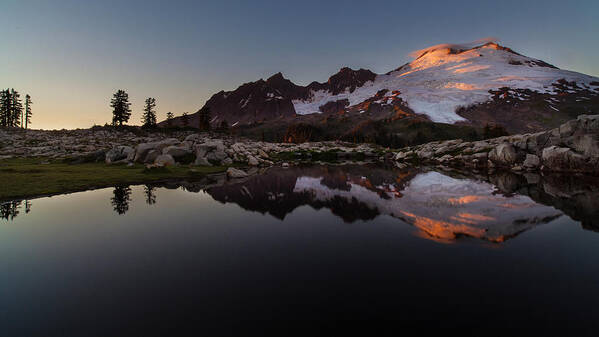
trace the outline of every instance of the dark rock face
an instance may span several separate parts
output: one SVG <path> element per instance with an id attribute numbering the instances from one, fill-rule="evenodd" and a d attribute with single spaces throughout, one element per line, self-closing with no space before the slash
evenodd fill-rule
<path id="1" fill-rule="evenodd" d="M 320 111 L 326 114 L 335 113 L 342 113 L 345 111 L 345 107 L 349 105 L 349 102 L 346 98 L 342 100 L 328 102 L 325 104 L 319 107 Z"/>
<path id="2" fill-rule="evenodd" d="M 206 102 L 205 106 L 210 108 L 212 117 L 211 124 L 217 127 L 222 121 L 226 121 L 228 125 L 244 125 L 269 120 L 291 118 L 297 116 L 292 101 L 299 99 L 308 99 L 313 91 L 325 90 L 335 95 L 345 91 L 353 92 L 357 88 L 375 79 L 376 74 L 368 70 L 363 69 L 355 70 L 345 67 L 336 74 L 330 77 L 328 81 L 324 83 L 313 82 L 307 86 L 300 86 L 283 77 L 281 73 L 275 74 L 266 80 L 261 79 L 255 82 L 245 83 L 232 92 L 221 91 L 214 95 Z M 343 109 L 350 103 L 346 100 L 335 102 L 331 105 L 324 106 L 322 111 L 331 112 L 336 112 Z M 199 126 L 199 113 L 188 115 L 188 125 L 194 127 Z M 183 126 L 183 120 L 178 116 L 171 121 L 172 126 Z M 167 126 L 166 121 L 162 121 L 159 126 Z"/>
<path id="3" fill-rule="evenodd" d="M 326 90 L 330 92 L 334 95 L 336 95 L 348 89 L 351 94 L 357 87 L 360 87 L 369 81 L 373 81 L 377 75 L 369 70 L 361 69 L 357 70 L 353 70 L 347 67 L 344 67 L 336 74 L 330 77 L 326 85 Z"/>
<path id="4" fill-rule="evenodd" d="M 459 108 L 456 113 L 468 120 L 468 124 L 480 127 L 484 127 L 489 124 L 502 125 L 509 133 L 521 133 L 536 132 L 557 126 L 582 114 L 597 114 L 599 105 L 599 94 L 593 88 L 580 86 L 573 82 L 568 82 L 563 79 L 551 85 L 556 94 L 542 93 L 535 92 L 529 89 L 515 89 L 504 87 L 497 90 L 490 90 L 491 99 L 487 102 Z"/>

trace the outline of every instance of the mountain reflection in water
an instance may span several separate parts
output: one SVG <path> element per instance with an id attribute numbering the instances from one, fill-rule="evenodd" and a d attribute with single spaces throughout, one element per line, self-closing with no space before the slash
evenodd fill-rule
<path id="1" fill-rule="evenodd" d="M 308 205 L 316 209 L 326 208 L 346 222 L 353 222 L 357 220 L 370 220 L 382 215 L 388 215 L 402 220 L 418 228 L 424 237 L 444 241 L 451 241 L 463 236 L 473 237 L 494 242 L 501 242 L 533 227 L 550 221 L 562 215 L 563 211 L 553 207 L 554 198 L 570 198 L 567 191 L 555 194 L 556 185 L 538 186 L 535 190 L 526 182 L 513 177 L 495 176 L 485 179 L 431 171 L 400 171 L 371 166 L 312 166 L 286 169 L 274 168 L 266 174 L 254 176 L 242 182 L 213 187 L 206 190 L 213 198 L 224 203 L 233 202 L 245 209 L 270 214 L 281 219 L 298 207 Z M 595 212 L 595 207 L 569 205 L 567 201 L 560 201 L 559 206 L 567 206 L 567 210 Z M 587 185 L 588 192 L 598 192 Z M 549 187 L 551 195 L 542 188 Z M 579 200 L 571 199 L 569 203 L 575 203 Z M 514 183 L 519 185 L 522 191 L 515 187 Z M 594 200 L 586 196 L 585 200 Z M 540 203 L 534 199 L 546 201 Z"/>
<path id="2" fill-rule="evenodd" d="M 597 231 L 599 211 L 599 183 L 596 178 L 552 175 L 543 177 L 535 174 L 525 174 L 501 173 L 493 175 L 465 175 L 456 171 L 441 172 L 424 169 L 416 170 L 400 170 L 371 165 L 346 165 L 342 166 L 313 166 L 285 168 L 273 168 L 245 179 L 228 181 L 222 175 L 194 182 L 182 181 L 145 185 L 143 192 L 146 204 L 153 205 L 158 201 L 159 187 L 178 188 L 191 192 L 203 191 L 219 202 L 236 204 L 246 210 L 269 214 L 281 220 L 300 206 L 308 205 L 317 210 L 327 209 L 347 223 L 371 220 L 383 215 L 397 218 L 417 228 L 420 236 L 444 242 L 451 242 L 461 237 L 472 237 L 493 242 L 502 242 L 536 226 L 549 222 L 565 214 L 582 223 L 583 228 Z M 122 215 L 128 212 L 132 189 L 128 186 L 115 186 L 110 202 L 116 214 Z M 30 213 L 31 200 L 3 202 L 0 215 L 4 220 L 11 220 L 23 212 Z"/>

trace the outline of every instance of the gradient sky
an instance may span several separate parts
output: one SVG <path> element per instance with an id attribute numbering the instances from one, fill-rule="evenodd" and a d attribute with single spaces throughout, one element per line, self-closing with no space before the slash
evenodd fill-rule
<path id="1" fill-rule="evenodd" d="M 24 94 L 30 93 L 34 102 L 33 128 L 65 128 L 86 127 L 111 121 L 110 97 L 118 89 L 126 89 L 132 102 L 133 113 L 129 124 L 140 124 L 143 101 L 146 97 L 156 97 L 159 121 L 170 111 L 179 116 L 183 111 L 196 112 L 212 94 L 222 90 L 232 90 L 244 82 L 254 81 L 280 71 L 295 83 L 304 85 L 314 80 L 324 81 L 343 66 L 368 68 L 377 73 L 387 72 L 410 60 L 408 52 L 435 44 L 467 42 L 490 36 L 498 37 L 502 44 L 528 56 L 541 59 L 562 68 L 599 76 L 599 2 L 595 0 L 567 1 L 362 1 L 268 1 L 264 0 L 242 1 L 52 1 L 0 0 L 0 88 L 12 87 Z"/>

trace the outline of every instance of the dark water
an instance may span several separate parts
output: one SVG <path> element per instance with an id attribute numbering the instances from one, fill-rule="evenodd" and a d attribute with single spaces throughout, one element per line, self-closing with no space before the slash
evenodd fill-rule
<path id="1" fill-rule="evenodd" d="M 241 182 L 225 184 L 218 178 L 197 182 L 175 182 L 150 186 L 125 186 L 2 204 L 0 226 L 0 336 L 176 335 L 188 328 L 196 335 L 398 335 L 407 330 L 412 334 L 511 335 L 599 335 L 599 184 L 591 177 L 498 174 L 493 176 L 472 176 L 454 172 L 400 171 L 371 166 L 321 166 L 272 170 Z"/>

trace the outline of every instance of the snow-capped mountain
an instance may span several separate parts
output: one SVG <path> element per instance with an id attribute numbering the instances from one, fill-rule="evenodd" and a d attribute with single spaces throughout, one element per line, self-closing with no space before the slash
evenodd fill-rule
<path id="1" fill-rule="evenodd" d="M 373 118 L 386 118 L 395 114 L 399 116 L 417 115 L 438 123 L 457 123 L 481 126 L 487 123 L 504 124 L 513 131 L 532 131 L 550 126 L 538 120 L 552 120 L 561 121 L 583 113 L 599 113 L 599 78 L 557 68 L 545 62 L 519 54 L 494 42 L 488 42 L 481 45 L 438 45 L 412 53 L 414 60 L 388 73 L 378 75 L 368 70 L 343 68 L 324 83 L 313 82 L 307 86 L 296 85 L 279 73 L 268 79 L 244 84 L 234 91 L 221 91 L 207 101 L 206 106 L 211 108 L 214 125 L 226 120 L 229 125 L 245 125 L 257 122 L 315 114 L 369 114 Z"/>
<path id="2" fill-rule="evenodd" d="M 598 78 L 570 71 L 559 69 L 542 61 L 527 57 L 494 43 L 490 42 L 467 50 L 455 45 L 443 45 L 431 47 L 418 52 L 415 60 L 387 74 L 380 75 L 353 91 L 346 91 L 336 94 L 324 90 L 312 91 L 309 99 L 298 99 L 293 101 L 296 112 L 300 114 L 317 113 L 320 107 L 329 102 L 347 99 L 350 106 L 356 105 L 374 96 L 383 89 L 389 93 L 376 102 L 386 103 L 396 97 L 401 97 L 415 113 L 426 115 L 433 122 L 451 123 L 467 120 L 455 112 L 459 107 L 466 107 L 491 100 L 494 95 L 488 91 L 506 87 L 517 89 L 527 89 L 541 93 L 558 94 L 557 89 L 552 85 L 562 79 L 568 82 L 575 82 L 581 88 L 590 89 L 592 83 L 599 87 Z M 568 89 L 574 92 L 577 88 L 573 85 Z M 395 91 L 400 93 L 397 95 L 391 94 Z M 518 97 L 520 101 L 526 97 Z"/>

